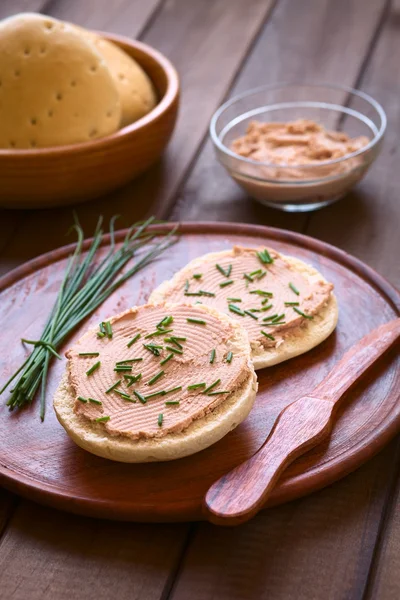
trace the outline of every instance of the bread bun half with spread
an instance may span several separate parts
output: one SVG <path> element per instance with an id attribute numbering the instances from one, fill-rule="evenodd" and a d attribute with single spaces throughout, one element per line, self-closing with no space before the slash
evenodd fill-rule
<path id="1" fill-rule="evenodd" d="M 99 328 L 88 331 L 66 354 L 68 361 L 67 368 L 54 399 L 54 407 L 59 421 L 76 444 L 94 454 L 117 461 L 128 462 L 166 461 L 190 455 L 215 443 L 244 420 L 253 406 L 257 389 L 257 380 L 251 360 L 250 346 L 246 330 L 236 321 L 210 307 L 180 304 L 162 305 L 150 304 L 134 308 L 114 317 Z"/>
<path id="2" fill-rule="evenodd" d="M 298 259 L 283 255 L 270 248 L 245 248 L 237 246 L 230 250 L 207 254 L 193 260 L 170 279 L 161 284 L 150 296 L 150 302 L 173 302 L 186 301 L 199 302 L 229 315 L 246 328 L 249 336 L 253 363 L 256 370 L 276 364 L 306 352 L 324 341 L 335 329 L 338 318 L 338 308 L 332 284 L 326 281 L 316 269 Z"/>
<path id="3" fill-rule="evenodd" d="M 93 140 L 115 132 L 120 127 L 121 111 L 120 98 L 111 74 L 101 54 L 70 25 L 43 15 L 24 13 L 0 21 L 0 122 L 0 148 L 30 149 L 72 144 Z"/>

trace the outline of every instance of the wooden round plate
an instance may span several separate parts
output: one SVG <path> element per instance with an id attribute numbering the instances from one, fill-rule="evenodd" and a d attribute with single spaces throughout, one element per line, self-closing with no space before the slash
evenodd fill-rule
<path id="1" fill-rule="evenodd" d="M 286 254 L 293 255 L 313 265 L 334 285 L 340 308 L 339 324 L 336 333 L 318 347 L 302 356 L 259 372 L 259 391 L 254 408 L 246 421 L 215 445 L 193 456 L 173 462 L 133 465 L 116 463 L 91 455 L 75 445 L 58 422 L 51 405 L 52 397 L 65 366 L 64 361 L 53 361 L 49 379 L 46 420 L 40 423 L 37 403 L 25 411 L 10 413 L 5 405 L 7 398 L 5 392 L 0 410 L 0 485 L 39 502 L 70 511 L 91 516 L 140 521 L 179 521 L 201 519 L 201 501 L 210 484 L 225 472 L 252 455 L 262 445 L 281 409 L 308 392 L 327 375 L 334 364 L 350 346 L 375 327 L 400 315 L 400 294 L 373 270 L 353 257 L 320 241 L 294 233 L 260 226 L 204 223 L 182 225 L 180 241 L 147 269 L 129 281 L 103 305 L 90 321 L 96 323 L 112 314 L 146 301 L 152 289 L 192 259 L 206 252 L 223 250 L 237 243 L 246 246 L 269 245 Z M 377 452 L 400 428 L 400 358 L 394 350 L 381 360 L 348 395 L 341 408 L 331 438 L 292 464 L 274 491 L 268 505 L 279 504 L 326 486 L 355 469 Z M 71 247 L 65 247 L 37 258 L 12 272 L 0 280 L 0 310 L 2 329 L 0 340 L 0 381 L 4 381 L 19 365 L 26 351 L 18 340 L 22 337 L 37 339 L 57 293 Z M 63 350 L 87 328 L 88 322 L 76 333 Z"/>

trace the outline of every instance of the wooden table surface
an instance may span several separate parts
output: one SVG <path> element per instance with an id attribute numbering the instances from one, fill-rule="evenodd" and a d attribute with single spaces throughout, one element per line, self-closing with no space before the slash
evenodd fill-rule
<path id="1" fill-rule="evenodd" d="M 400 285 L 399 234 L 400 206 L 400 171 L 398 163 L 399 108 L 400 2 L 372 0 L 0 0 L 0 18 L 23 10 L 38 11 L 88 27 L 132 36 L 149 43 L 167 55 L 177 67 L 182 80 L 182 104 L 175 134 L 162 161 L 138 180 L 113 195 L 77 207 L 85 229 L 90 233 L 100 212 L 106 217 L 120 212 L 122 227 L 149 213 L 167 219 L 232 221 L 264 224 L 299 231 L 334 244 L 367 262 L 395 285 Z M 238 599 L 348 600 L 363 598 L 385 600 L 400 598 L 400 531 L 399 440 L 395 440 L 369 463 L 336 484 L 310 496 L 261 513 L 251 523 L 228 531 L 204 523 L 152 525 L 98 521 L 57 512 L 11 495 L 0 489 L 0 598 L 18 600 L 67 599 L 222 600 Z M 208 136 L 208 124 L 213 111 L 228 96 L 259 85 L 293 79 L 337 82 L 363 89 L 381 102 L 388 115 L 388 130 L 381 155 L 367 177 L 349 197 L 330 207 L 311 214 L 287 214 L 260 206 L 245 196 L 216 162 Z M 0 274 L 29 259 L 65 243 L 65 234 L 71 222 L 71 208 L 39 211 L 2 211 L 0 222 Z"/>

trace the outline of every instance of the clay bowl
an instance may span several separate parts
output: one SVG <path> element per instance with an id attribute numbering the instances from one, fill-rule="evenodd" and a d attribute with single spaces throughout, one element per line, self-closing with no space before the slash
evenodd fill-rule
<path id="1" fill-rule="evenodd" d="M 78 144 L 31 150 L 0 150 L 0 206 L 8 208 L 36 208 L 66 205 L 95 198 L 123 185 L 145 170 L 159 158 L 170 138 L 176 121 L 179 99 L 179 80 L 175 69 L 169 61 L 160 53 L 146 44 L 127 38 L 109 34 L 101 33 L 102 36 L 117 44 L 138 62 L 150 77 L 159 95 L 159 103 L 150 113 L 132 124 L 121 129 L 115 133 L 100 139 Z"/>

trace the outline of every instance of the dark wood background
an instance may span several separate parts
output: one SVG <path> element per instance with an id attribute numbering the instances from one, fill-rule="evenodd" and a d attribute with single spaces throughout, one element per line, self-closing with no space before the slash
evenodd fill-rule
<path id="1" fill-rule="evenodd" d="M 287 228 L 320 238 L 358 256 L 398 286 L 400 281 L 399 238 L 400 202 L 400 175 L 398 163 L 399 108 L 400 2 L 379 0 L 234 0 L 0 0 L 0 19 L 21 10 L 39 11 L 89 27 L 136 37 L 164 52 L 176 66 L 182 79 L 182 105 L 176 131 L 163 161 L 126 188 L 110 196 L 78 207 L 78 213 L 87 231 L 91 231 L 99 213 L 109 216 L 120 211 L 122 227 L 147 213 L 170 219 L 250 222 Z M 162 525 L 120 524 L 77 517 L 41 507 L 0 490 L 0 598 L 6 600 L 108 599 L 111 595 L 120 599 L 171 600 L 304 600 L 398 599 L 400 595 L 400 497 L 399 481 L 400 451 L 398 439 L 361 469 L 340 482 L 309 497 L 264 512 L 247 525 L 229 531 L 206 524 Z M 389 125 L 382 154 L 364 182 L 346 200 L 309 215 L 291 215 L 267 209 L 249 200 L 216 163 L 208 136 L 208 123 L 213 112 L 226 97 L 257 85 L 290 79 L 339 82 L 365 90 L 381 102 L 387 113 Z M 0 273 L 4 273 L 26 260 L 65 243 L 65 234 L 71 222 L 71 208 L 39 211 L 2 211 L 0 222 Z"/>

